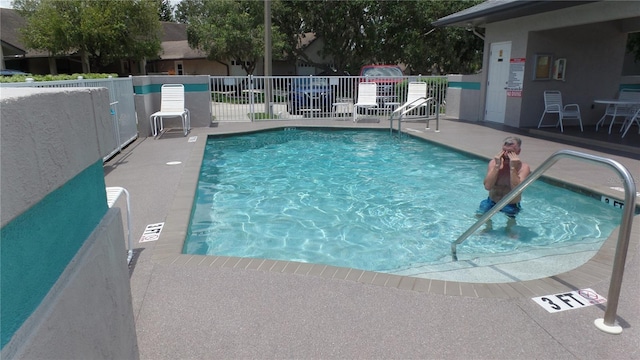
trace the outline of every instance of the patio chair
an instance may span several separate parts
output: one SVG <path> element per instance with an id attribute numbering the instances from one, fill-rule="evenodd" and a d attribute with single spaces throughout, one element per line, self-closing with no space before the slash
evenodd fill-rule
<path id="1" fill-rule="evenodd" d="M 401 123 L 406 115 L 416 114 L 420 109 L 427 108 L 427 105 L 434 99 L 427 96 L 427 83 L 423 82 L 411 82 L 408 84 L 407 99 L 405 103 L 401 105 L 392 112 L 390 116 L 390 127 L 392 130 L 393 119 L 396 115 L 398 119 L 398 131 L 400 131 Z"/>
<path id="2" fill-rule="evenodd" d="M 623 129 L 620 130 L 623 131 L 622 137 L 623 139 L 633 124 L 636 123 L 638 126 L 638 134 L 640 134 L 640 107 L 636 107 L 636 109 L 633 115 L 627 119 L 627 123 L 623 125 Z"/>
<path id="3" fill-rule="evenodd" d="M 538 128 L 545 127 L 555 127 L 560 126 L 561 132 L 563 132 L 563 121 L 566 119 L 576 119 L 579 123 L 581 131 L 583 131 L 580 109 L 578 104 L 567 104 L 563 106 L 562 96 L 560 91 L 552 90 L 544 91 L 544 98 L 545 108 L 538 125 Z M 558 114 L 558 122 L 554 125 L 542 125 L 544 118 L 546 114 Z"/>
<path id="4" fill-rule="evenodd" d="M 362 82 L 358 84 L 358 90 L 357 101 L 353 107 L 353 121 L 357 123 L 357 117 L 359 107 L 367 110 L 378 107 L 376 100 L 377 92 L 377 84 L 372 82 Z"/>
<path id="5" fill-rule="evenodd" d="M 161 88 L 161 107 L 160 111 L 153 113 L 150 117 L 153 137 L 157 137 L 159 132 L 164 131 L 163 118 L 180 117 L 182 121 L 182 127 L 185 137 L 190 129 L 190 111 L 184 107 L 185 98 L 184 97 L 184 85 L 180 84 L 164 84 Z"/>
<path id="6" fill-rule="evenodd" d="M 626 120 L 633 116 L 637 108 L 632 104 L 608 104 L 603 115 L 596 124 L 596 131 L 598 131 L 599 127 L 605 125 L 607 115 L 612 117 L 609 126 L 608 134 L 610 134 L 616 117 L 622 117 L 624 119 L 620 131 L 623 131 L 626 125 Z M 640 91 L 628 89 L 621 89 L 618 96 L 618 100 L 627 101 L 625 100 L 640 102 Z"/>

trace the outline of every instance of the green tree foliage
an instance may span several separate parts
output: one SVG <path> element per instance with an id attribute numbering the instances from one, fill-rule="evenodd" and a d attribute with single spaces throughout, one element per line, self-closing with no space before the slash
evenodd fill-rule
<path id="1" fill-rule="evenodd" d="M 23 39 L 27 48 L 47 51 L 54 55 L 78 53 L 82 60 L 83 72 L 88 73 L 114 61 L 122 59 L 140 60 L 147 57 L 156 57 L 160 49 L 160 23 L 158 19 L 158 4 L 156 0 L 122 0 L 116 1 L 94 0 L 15 0 L 12 5 L 26 19 L 27 25 L 22 30 Z"/>
<path id="2" fill-rule="evenodd" d="M 264 56 L 264 2 L 252 0 L 185 0 L 177 5 L 176 16 L 178 20 L 187 24 L 187 36 L 190 47 L 206 51 L 208 60 L 226 61 L 230 59 L 235 59 L 241 62 L 243 68 L 248 74 L 252 74 L 258 61 Z M 284 38 L 277 25 L 273 23 L 272 30 L 272 51 L 275 57 L 283 53 L 284 45 Z"/>
<path id="3" fill-rule="evenodd" d="M 345 71 L 356 74 L 362 65 L 374 63 L 406 63 L 411 73 L 472 73 L 481 68 L 483 41 L 472 33 L 458 28 L 442 28 L 434 29 L 431 23 L 440 18 L 478 4 L 483 0 L 450 1 L 368 0 L 335 1 L 327 0 L 294 0 L 282 2 L 276 11 L 287 11 L 282 16 L 274 14 L 274 22 L 296 24 L 287 31 L 297 30 L 297 37 L 309 31 L 323 41 L 324 45 L 320 55 L 332 59 L 335 67 L 341 73 Z M 313 64 L 299 50 L 291 52 Z"/>
<path id="4" fill-rule="evenodd" d="M 174 11 L 174 7 L 170 2 L 169 0 L 156 0 L 157 3 L 159 20 L 161 21 L 170 22 L 174 22 L 175 20 L 173 13 Z"/>
<path id="5" fill-rule="evenodd" d="M 326 61 L 317 63 L 299 45 L 306 36 L 314 36 L 324 43 L 318 55 L 332 61 L 334 69 L 339 73 L 348 72 L 356 75 L 362 65 L 373 63 L 405 63 L 412 73 L 472 73 L 481 68 L 483 41 L 470 32 L 456 28 L 440 28 L 434 30 L 430 22 L 477 4 L 483 0 L 439 1 L 397 0 L 352 0 L 346 1 L 324 0 L 272 0 L 273 54 L 294 63 L 299 59 L 320 68 L 326 67 Z M 250 74 L 254 68 L 250 66 L 263 55 L 263 1 L 223 0 L 183 0 L 176 6 L 176 21 L 188 24 L 188 35 L 191 46 L 206 51 L 209 59 L 223 61 L 231 58 L 250 62 L 245 70 Z"/>
<path id="6" fill-rule="evenodd" d="M 451 27 L 435 28 L 430 24 L 440 18 L 473 6 L 482 1 L 476 0 L 465 1 L 384 1 L 381 10 L 381 17 L 385 18 L 384 29 L 385 44 L 377 52 L 384 55 L 384 60 L 390 62 L 406 63 L 413 74 L 449 73 L 473 73 L 479 70 L 482 64 L 483 40 L 465 29 Z"/>

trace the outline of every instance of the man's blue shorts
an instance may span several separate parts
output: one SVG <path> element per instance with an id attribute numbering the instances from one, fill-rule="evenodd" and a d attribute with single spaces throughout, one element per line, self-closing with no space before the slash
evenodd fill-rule
<path id="1" fill-rule="evenodd" d="M 500 211 L 504 213 L 510 217 L 515 217 L 519 212 L 521 210 L 520 203 L 514 204 L 509 204 L 503 207 Z M 497 204 L 489 198 L 488 198 L 481 202 L 479 208 L 478 212 L 483 214 L 490 210 L 494 206 Z"/>

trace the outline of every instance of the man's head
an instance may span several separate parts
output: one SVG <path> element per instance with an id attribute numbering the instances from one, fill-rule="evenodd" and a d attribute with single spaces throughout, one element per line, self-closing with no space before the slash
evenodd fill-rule
<path id="1" fill-rule="evenodd" d="M 519 154 L 521 150 L 521 144 L 522 142 L 520 138 L 518 137 L 513 136 L 509 136 L 503 140 L 503 145 L 502 147 L 503 151 L 508 152 L 512 152 L 516 154 Z"/>

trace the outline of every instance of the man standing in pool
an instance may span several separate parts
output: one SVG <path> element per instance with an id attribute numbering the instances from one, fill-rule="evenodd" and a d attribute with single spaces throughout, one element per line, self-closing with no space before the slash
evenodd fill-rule
<path id="1" fill-rule="evenodd" d="M 504 139 L 501 152 L 496 155 L 489 163 L 484 182 L 485 189 L 489 191 L 489 195 L 487 199 L 483 200 L 480 204 L 479 213 L 485 213 L 489 210 L 507 194 L 524 180 L 530 173 L 530 168 L 528 164 L 522 162 L 519 157 L 521 150 L 521 138 L 511 136 Z M 520 210 L 520 202 L 521 196 L 519 195 L 503 208 L 501 212 L 514 219 Z"/>

